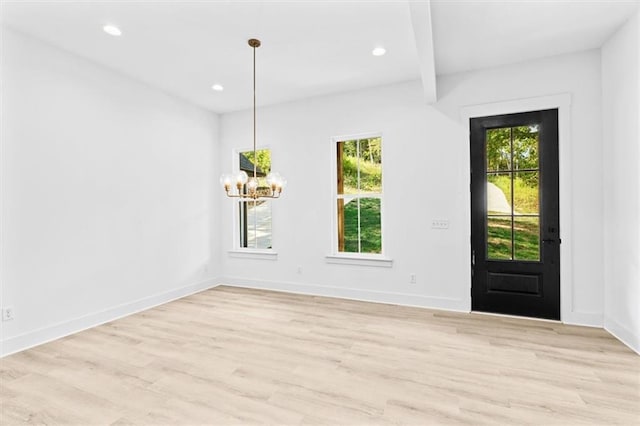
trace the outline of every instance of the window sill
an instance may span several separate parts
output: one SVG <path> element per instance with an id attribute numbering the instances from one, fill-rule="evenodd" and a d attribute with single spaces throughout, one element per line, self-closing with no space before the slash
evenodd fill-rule
<path id="1" fill-rule="evenodd" d="M 326 255 L 325 258 L 326 263 L 365 266 L 382 267 L 391 268 L 393 265 L 393 259 L 378 255 L 361 255 L 339 254 L 333 255 Z"/>
<path id="2" fill-rule="evenodd" d="M 236 258 L 254 259 L 265 260 L 277 260 L 278 253 L 272 250 L 248 249 L 235 249 L 233 250 L 229 250 L 228 253 L 229 257 Z"/>

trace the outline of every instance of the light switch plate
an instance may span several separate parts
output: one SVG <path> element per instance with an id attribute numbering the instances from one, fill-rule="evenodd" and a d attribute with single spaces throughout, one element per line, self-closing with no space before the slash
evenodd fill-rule
<path id="1" fill-rule="evenodd" d="M 433 219 L 432 222 L 431 228 L 434 229 L 448 229 L 449 227 L 449 220 L 441 219 Z"/>

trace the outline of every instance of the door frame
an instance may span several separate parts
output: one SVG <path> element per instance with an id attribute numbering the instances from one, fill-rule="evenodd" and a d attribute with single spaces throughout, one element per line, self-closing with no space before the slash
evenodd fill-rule
<path id="1" fill-rule="evenodd" d="M 576 324 L 590 324 L 591 320 L 575 312 L 573 308 L 573 298 L 574 288 L 573 284 L 572 227 L 572 164 L 571 121 L 571 95 L 567 93 L 553 95 L 518 99 L 466 106 L 461 108 L 460 113 L 465 129 L 467 175 L 469 183 L 471 170 L 470 153 L 468 148 L 470 141 L 470 119 L 473 118 L 551 109 L 558 109 L 558 140 L 559 174 L 560 226 L 562 242 L 560 246 L 560 322 Z M 467 223 L 469 238 L 468 290 L 465 303 L 471 311 L 471 214 L 470 196 L 467 200 Z"/>

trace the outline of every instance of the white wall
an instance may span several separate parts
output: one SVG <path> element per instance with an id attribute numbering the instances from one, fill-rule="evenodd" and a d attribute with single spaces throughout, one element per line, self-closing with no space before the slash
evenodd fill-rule
<path id="1" fill-rule="evenodd" d="M 205 280 L 217 274 L 219 266 L 217 244 L 211 235 L 217 201 L 212 198 L 212 176 L 216 175 L 214 154 L 218 136 L 218 117 L 86 60 L 4 28 L 2 35 L 2 273 L 2 305 L 14 307 L 15 320 L 2 323 L 2 350 L 5 354 L 174 298 L 211 284 Z"/>
<path id="2" fill-rule="evenodd" d="M 640 114 L 640 74 L 639 61 L 640 41 L 639 16 L 636 15 L 604 44 L 602 50 L 604 176 L 605 282 L 604 327 L 640 353 L 640 148 L 639 132 Z"/>
<path id="3" fill-rule="evenodd" d="M 462 106 L 569 92 L 572 98 L 571 121 L 572 144 L 571 157 L 560 160 L 571 167 L 574 192 L 569 195 L 572 206 L 573 238 L 562 242 L 572 247 L 572 258 L 562 260 L 574 266 L 571 308 L 567 321 L 602 326 L 603 267 L 602 196 L 600 58 L 598 50 L 511 66 L 443 77 L 438 80 L 439 102 L 433 106 L 424 105 L 419 81 L 305 100 L 261 109 L 258 114 L 258 143 L 272 147 L 273 167 L 288 178 L 289 185 L 283 198 L 274 203 L 274 248 L 278 253 L 278 260 L 239 259 L 225 254 L 233 245 L 231 200 L 222 205 L 223 269 L 226 283 L 460 310 L 469 310 L 469 149 L 466 125 L 459 116 Z M 385 254 L 394 260 L 393 268 L 384 268 L 327 264 L 324 257 L 331 252 L 332 221 L 331 164 L 335 160 L 330 141 L 333 136 L 363 133 L 379 132 L 383 133 L 385 202 L 383 211 Z M 248 111 L 222 115 L 221 159 L 223 169 L 230 169 L 233 149 L 251 144 L 251 123 Z M 432 230 L 430 226 L 431 219 L 449 219 L 449 230 Z M 417 273 L 417 284 L 409 284 L 409 273 Z M 297 273 L 297 266 L 302 266 L 302 274 Z"/>

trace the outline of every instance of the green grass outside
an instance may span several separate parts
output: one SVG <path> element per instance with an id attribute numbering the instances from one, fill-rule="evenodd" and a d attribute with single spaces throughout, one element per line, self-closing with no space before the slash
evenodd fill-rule
<path id="1" fill-rule="evenodd" d="M 358 213 L 357 200 L 353 200 L 345 205 L 344 212 L 344 232 L 345 244 L 344 251 L 351 253 L 381 253 L 381 217 L 380 200 L 373 198 L 362 198 L 360 201 L 361 219 L 360 217 L 361 245 L 361 251 L 358 250 Z"/>
<path id="2" fill-rule="evenodd" d="M 537 218 L 521 217 L 515 217 L 514 230 L 514 256 L 516 260 L 528 260 L 537 261 L 540 257 L 539 227 Z M 503 218 L 489 217 L 487 230 L 488 234 L 488 259 L 511 259 L 511 218 Z"/>

